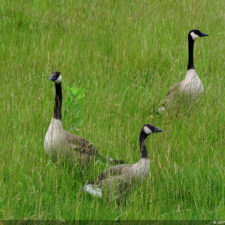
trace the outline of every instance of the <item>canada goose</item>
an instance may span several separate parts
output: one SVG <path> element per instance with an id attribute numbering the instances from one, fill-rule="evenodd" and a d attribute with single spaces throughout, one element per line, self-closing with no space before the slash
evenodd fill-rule
<path id="1" fill-rule="evenodd" d="M 135 181 L 139 180 L 143 181 L 146 177 L 149 171 L 150 165 L 150 160 L 148 156 L 147 151 L 145 144 L 145 140 L 149 134 L 158 132 L 162 132 L 162 130 L 150 124 L 145 124 L 142 128 L 139 135 L 139 140 L 141 155 L 140 159 L 137 163 L 133 164 L 123 164 L 112 167 L 100 173 L 96 182 L 93 182 L 84 186 L 84 191 L 85 191 L 94 196 L 101 198 L 103 194 L 108 195 L 115 191 L 115 195 L 119 194 L 123 190 L 130 187 Z"/>
<path id="2" fill-rule="evenodd" d="M 172 107 L 179 101 L 181 96 L 184 97 L 186 96 L 187 98 L 192 100 L 199 96 L 200 96 L 204 93 L 204 89 L 203 85 L 196 72 L 194 66 L 194 58 L 193 54 L 194 50 L 194 42 L 197 38 L 202 37 L 208 36 L 208 34 L 203 33 L 198 30 L 191 30 L 188 34 L 188 49 L 189 55 L 188 60 L 187 71 L 185 79 L 175 84 L 170 88 L 162 105 L 158 110 L 158 112 L 163 111 L 168 107 Z"/>
<path id="3" fill-rule="evenodd" d="M 93 144 L 83 138 L 70 133 L 63 129 L 61 118 L 62 119 L 61 111 L 62 105 L 62 92 L 61 85 L 62 77 L 60 72 L 52 72 L 51 77 L 48 79 L 55 83 L 55 88 L 56 92 L 55 99 L 54 114 L 46 134 L 44 142 L 45 153 L 51 155 L 54 160 L 60 155 L 63 159 L 68 160 L 73 159 L 74 156 L 79 159 L 89 159 L 93 157 L 96 157 L 100 159 L 105 160 L 112 163 L 123 163 L 123 161 L 118 160 L 114 160 L 110 158 L 100 155 L 98 151 Z"/>

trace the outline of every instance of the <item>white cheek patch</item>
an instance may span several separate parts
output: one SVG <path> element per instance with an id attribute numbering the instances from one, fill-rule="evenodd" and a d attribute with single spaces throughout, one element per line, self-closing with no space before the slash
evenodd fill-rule
<path id="1" fill-rule="evenodd" d="M 198 37 L 199 39 L 199 36 L 193 32 L 190 33 L 190 34 L 193 40 L 197 39 Z"/>
<path id="2" fill-rule="evenodd" d="M 143 129 L 146 134 L 151 134 L 152 132 L 153 131 L 146 126 L 145 125 Z"/>
<path id="3" fill-rule="evenodd" d="M 61 83 L 62 79 L 62 78 L 61 74 L 55 81 L 55 83 L 58 83 L 56 84 Z"/>

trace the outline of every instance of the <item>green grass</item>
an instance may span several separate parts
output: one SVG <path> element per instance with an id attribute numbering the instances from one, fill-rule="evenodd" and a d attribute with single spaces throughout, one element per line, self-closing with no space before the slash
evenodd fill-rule
<path id="1" fill-rule="evenodd" d="M 187 0 L 150 1 L 146 0 L 98 1 L 84 1 L 80 0 L 56 1 L 52 0 L 8 1 L 1 0 L 0 9 L 0 79 L 1 83 L 0 100 L 0 219 L 103 219 L 190 219 L 194 220 L 207 219 L 225 220 L 225 176 L 225 159 L 224 155 L 225 137 L 225 109 L 224 105 L 225 71 L 224 55 L 225 49 L 225 27 L 224 0 L 201 1 Z M 67 97 L 66 87 L 76 86 L 87 90 L 82 118 L 84 122 L 76 134 L 81 135 L 96 145 L 101 153 L 133 163 L 139 159 L 138 136 L 140 129 L 144 123 L 151 123 L 162 129 L 163 133 L 150 136 L 147 145 L 151 159 L 150 175 L 143 186 L 139 186 L 120 204 L 94 199 L 82 192 L 82 186 L 92 177 L 96 177 L 98 172 L 110 165 L 95 164 L 84 171 L 77 166 L 69 171 L 51 162 L 45 154 L 43 146 L 44 137 L 52 116 L 54 100 L 54 85 L 47 80 L 54 69 L 61 71 L 63 78 L 63 98 Z M 210 34 L 209 37 L 197 40 L 195 46 L 195 63 L 196 69 L 205 86 L 205 94 L 202 100 L 194 109 L 191 115 L 184 113 L 177 118 L 173 115 L 154 117 L 150 116 L 173 83 L 184 78 L 187 64 L 187 32 L 194 28 Z M 63 116 L 63 124 L 66 130 L 71 130 L 68 118 Z"/>

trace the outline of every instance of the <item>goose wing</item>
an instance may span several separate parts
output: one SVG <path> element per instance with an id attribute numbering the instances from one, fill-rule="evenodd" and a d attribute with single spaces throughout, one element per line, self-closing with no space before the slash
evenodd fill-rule
<path id="1" fill-rule="evenodd" d="M 86 154 L 92 156 L 99 156 L 99 153 L 96 147 L 91 143 L 85 139 L 79 136 L 74 135 L 67 132 L 68 145 L 69 145 L 71 149 L 78 152 L 82 154 Z"/>
<path id="2" fill-rule="evenodd" d="M 100 181 L 101 181 L 110 177 L 116 177 L 122 175 L 129 167 L 130 169 L 130 165 L 122 164 L 120 165 L 114 166 L 109 168 L 109 169 L 104 170 L 99 174 L 98 179 Z"/>
<path id="3" fill-rule="evenodd" d="M 179 93 L 179 89 L 181 84 L 181 82 L 177 82 L 179 83 L 176 83 L 172 86 L 170 87 L 164 100 L 162 105 L 165 106 L 165 105 L 167 106 L 171 101 L 172 103 L 175 97 L 176 99 L 177 94 Z"/>
<path id="4" fill-rule="evenodd" d="M 80 153 L 80 154 L 84 154 L 88 156 L 89 157 L 97 157 L 102 160 L 111 163 L 116 164 L 120 164 L 124 163 L 124 161 L 110 158 L 108 156 L 104 156 L 100 154 L 96 147 L 91 143 L 85 139 L 83 138 L 70 133 L 66 132 L 67 139 L 69 147 L 74 151 L 76 151 Z"/>
<path id="5" fill-rule="evenodd" d="M 168 92 L 167 93 L 166 98 L 169 98 L 175 95 L 175 94 L 179 89 L 181 82 L 177 82 L 179 83 L 176 83 L 172 86 L 170 87 Z"/>

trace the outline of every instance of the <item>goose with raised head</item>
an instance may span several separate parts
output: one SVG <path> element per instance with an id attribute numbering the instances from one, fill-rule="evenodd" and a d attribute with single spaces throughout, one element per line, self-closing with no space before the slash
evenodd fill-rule
<path id="1" fill-rule="evenodd" d="M 55 89 L 56 93 L 55 98 L 54 114 L 46 134 L 45 136 L 44 145 L 45 152 L 53 158 L 51 159 L 56 159 L 60 156 L 65 160 L 71 160 L 74 156 L 79 160 L 84 160 L 84 161 L 88 160 L 92 158 L 97 158 L 114 164 L 123 163 L 123 160 L 116 160 L 100 155 L 98 151 L 94 145 L 88 141 L 83 138 L 70 133 L 63 129 L 62 120 L 61 107 L 62 109 L 62 89 L 61 85 L 62 79 L 62 75 L 58 72 L 53 72 L 49 79 L 55 83 Z"/>
<path id="2" fill-rule="evenodd" d="M 158 110 L 158 112 L 164 111 L 165 109 L 176 106 L 179 101 L 183 101 L 181 97 L 187 97 L 188 100 L 192 100 L 197 99 L 204 93 L 204 87 L 199 77 L 196 72 L 194 65 L 194 42 L 197 38 L 202 37 L 208 36 L 209 35 L 201 32 L 202 31 L 196 30 L 191 30 L 188 34 L 188 62 L 186 76 L 184 80 L 175 84 L 170 88 L 162 105 Z"/>
<path id="3" fill-rule="evenodd" d="M 96 181 L 91 183 L 84 186 L 84 191 L 85 191 L 92 195 L 100 198 L 104 196 L 108 196 L 114 194 L 118 197 L 123 190 L 129 190 L 132 185 L 139 180 L 139 181 L 143 181 L 146 177 L 149 172 L 150 166 L 150 159 L 147 152 L 145 141 L 148 136 L 153 133 L 162 132 L 162 130 L 150 124 L 145 124 L 142 128 L 139 135 L 139 140 L 141 155 L 140 159 L 137 163 L 133 164 L 123 164 L 111 167 L 107 169 L 100 173 Z"/>

